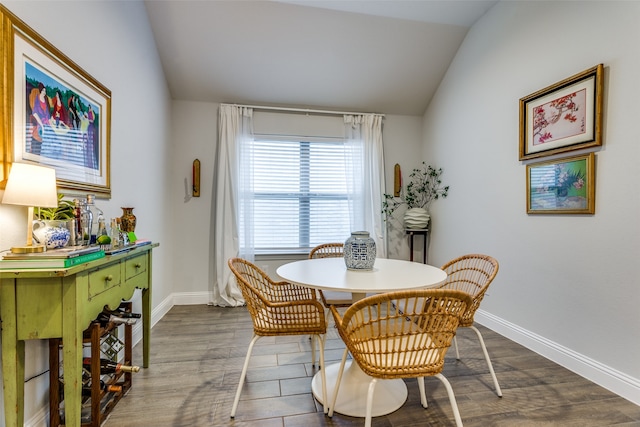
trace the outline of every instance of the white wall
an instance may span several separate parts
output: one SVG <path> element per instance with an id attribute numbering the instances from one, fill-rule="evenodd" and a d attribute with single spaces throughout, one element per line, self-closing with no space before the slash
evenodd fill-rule
<path id="1" fill-rule="evenodd" d="M 432 206 L 436 226 L 430 251 L 435 265 L 464 253 L 480 251 L 497 257 L 501 269 L 482 307 L 486 313 L 482 322 L 550 357 L 635 402 L 640 404 L 640 310 L 640 289 L 636 264 L 640 256 L 640 200 L 638 194 L 640 146 L 637 119 L 639 114 L 637 77 L 640 64 L 636 41 L 640 40 L 640 2 L 499 2 L 471 29 L 426 113 L 424 123 L 424 153 L 445 170 L 445 182 L 451 185 L 449 198 Z M 525 165 L 518 160 L 518 99 L 600 63 L 605 65 L 604 146 L 596 153 L 596 215 L 526 215 Z"/>
<path id="2" fill-rule="evenodd" d="M 409 180 L 409 175 L 413 169 L 421 167 L 422 161 L 430 162 L 428 158 L 423 158 L 417 141 L 421 141 L 422 117 L 387 115 L 383 123 L 383 138 L 385 161 L 385 170 L 386 194 L 393 194 L 394 182 L 394 166 L 398 163 L 401 167 L 402 175 L 405 185 Z M 404 208 L 397 210 L 393 215 L 397 220 L 387 221 L 388 244 L 388 258 L 409 259 L 409 252 L 408 239 L 404 232 L 402 221 Z M 422 250 L 421 237 L 415 237 L 415 247 L 414 259 L 422 259 Z"/>
<path id="3" fill-rule="evenodd" d="M 152 239 L 162 244 L 154 252 L 153 277 L 153 302 L 154 308 L 172 293 L 171 234 L 167 232 L 174 225 L 173 210 L 176 205 L 165 193 L 172 178 L 169 172 L 173 166 L 170 150 L 170 102 L 167 88 L 144 7 L 143 2 L 15 1 L 1 1 L 5 6 L 105 86 L 112 91 L 111 158 L 111 177 L 112 199 L 98 200 L 97 204 L 109 218 L 122 216 L 121 206 L 134 206 L 138 222 L 136 233 L 139 237 Z M 15 245 L 24 244 L 26 232 L 26 209 L 0 205 L 0 248 L 5 249 Z M 48 376 L 44 375 L 26 383 L 25 389 L 25 420 L 39 425 L 48 407 Z M 28 341 L 26 348 L 25 376 L 35 375 L 48 369 L 48 353 L 46 341 Z"/>
<path id="4" fill-rule="evenodd" d="M 206 237 L 210 235 L 209 217 L 211 210 L 213 191 L 211 185 L 215 168 L 214 161 L 217 148 L 217 121 L 219 104 L 184 101 L 174 101 L 172 122 L 175 145 L 173 153 L 174 162 L 177 166 L 174 170 L 171 194 L 176 208 L 176 220 L 180 226 L 175 228 L 175 242 L 182 251 L 188 251 L 189 255 L 182 263 L 174 266 L 174 289 L 176 293 L 176 304 L 202 303 L 208 290 L 209 274 L 209 262 L 216 254 L 209 254 Z M 411 116 L 387 115 L 383 122 L 383 132 L 385 156 L 385 170 L 388 192 L 393 190 L 393 168 L 396 163 L 400 163 L 406 176 L 411 169 L 420 165 L 422 117 Z M 202 184 L 201 197 L 184 202 L 184 181 L 186 177 L 190 183 L 191 161 L 198 157 L 202 163 Z M 405 259 L 409 257 L 407 240 L 403 233 L 394 228 L 390 233 L 389 257 Z M 274 131 L 281 125 L 282 113 L 261 112 L 256 116 L 257 125 L 260 129 Z M 274 275 L 276 268 L 284 262 L 284 258 L 270 257 L 260 257 L 260 265 Z M 416 256 L 420 257 L 421 251 L 416 248 Z"/>
<path id="5" fill-rule="evenodd" d="M 174 101 L 172 108 L 173 113 L 171 123 L 173 139 L 171 181 L 171 203 L 176 212 L 174 226 L 170 228 L 174 235 L 173 240 L 181 256 L 181 262 L 174 265 L 173 275 L 174 279 L 173 288 L 180 296 L 179 304 L 185 304 L 209 301 L 208 293 L 209 265 L 213 258 L 209 251 L 209 240 L 212 199 L 213 189 L 212 185 L 215 168 L 215 157 L 217 146 L 217 130 L 218 104 L 198 102 Z M 192 166 L 195 158 L 201 161 L 200 197 L 191 197 L 192 175 Z"/>

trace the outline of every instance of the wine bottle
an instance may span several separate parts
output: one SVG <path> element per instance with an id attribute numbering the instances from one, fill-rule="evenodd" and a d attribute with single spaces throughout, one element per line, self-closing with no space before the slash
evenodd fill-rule
<path id="1" fill-rule="evenodd" d="M 82 382 L 82 396 L 90 397 L 92 392 L 91 381 L 91 376 L 86 369 L 83 369 Z M 123 391 L 122 385 L 114 384 L 107 384 L 102 380 L 100 380 L 100 390 L 106 392 L 117 393 Z M 64 381 L 61 377 L 58 382 L 59 386 L 59 395 L 63 401 L 64 399 Z"/>
<path id="2" fill-rule="evenodd" d="M 117 317 L 128 318 L 141 318 L 141 314 L 127 311 L 119 307 L 119 308 L 115 310 L 111 310 L 105 305 L 103 309 L 103 313 L 105 313 L 109 315 L 113 315 Z"/>
<path id="3" fill-rule="evenodd" d="M 113 374 L 121 372 L 138 372 L 140 368 L 137 366 L 131 366 L 125 365 L 106 359 L 100 358 L 100 374 Z M 91 368 L 91 358 L 83 358 L 83 364 L 84 368 L 90 370 Z"/>
<path id="4" fill-rule="evenodd" d="M 122 386 L 120 385 L 113 385 L 115 384 L 108 385 L 104 383 L 101 379 L 100 384 L 100 389 L 105 392 L 109 392 L 114 393 L 122 392 Z M 89 385 L 85 386 L 83 386 L 82 391 L 82 396 L 89 397 L 91 397 L 92 389 L 93 388 Z"/>
<path id="5" fill-rule="evenodd" d="M 102 312 L 98 315 L 97 320 L 101 325 L 102 327 L 106 327 L 108 323 L 113 323 L 117 325 L 123 324 L 132 325 L 136 323 L 138 319 L 136 318 L 127 318 L 111 314 L 109 314 Z"/>

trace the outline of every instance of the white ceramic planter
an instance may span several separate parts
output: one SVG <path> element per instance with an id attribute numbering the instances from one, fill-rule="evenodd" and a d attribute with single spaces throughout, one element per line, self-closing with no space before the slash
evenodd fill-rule
<path id="1" fill-rule="evenodd" d="M 404 224 L 406 229 L 423 229 L 427 228 L 430 220 L 430 216 L 427 211 L 423 208 L 412 208 L 407 210 L 404 216 Z"/>

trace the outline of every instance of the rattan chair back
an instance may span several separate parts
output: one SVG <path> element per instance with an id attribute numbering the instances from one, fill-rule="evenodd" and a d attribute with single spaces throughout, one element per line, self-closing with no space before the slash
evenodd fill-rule
<path id="1" fill-rule="evenodd" d="M 320 258 L 339 257 L 343 257 L 344 243 L 326 243 L 317 246 L 311 249 L 309 253 L 309 259 Z"/>
<path id="2" fill-rule="evenodd" d="M 340 258 L 344 256 L 344 243 L 327 243 L 319 245 L 311 249 L 308 256 L 309 259 L 324 258 Z M 322 291 L 318 291 L 321 300 L 325 307 L 333 305 L 341 307 L 347 307 L 351 305 L 352 301 L 352 297 L 351 293 L 332 291 Z"/>
<path id="3" fill-rule="evenodd" d="M 465 327 L 471 326 L 474 321 L 474 315 L 486 293 L 489 286 L 497 274 L 499 267 L 498 261 L 494 258 L 490 256 L 481 254 L 468 254 L 449 261 L 440 268 L 448 274 L 447 279 L 437 288 L 444 289 L 453 289 L 462 291 L 471 295 L 473 299 L 472 303 L 468 308 L 461 321 L 460 326 Z"/>
<path id="4" fill-rule="evenodd" d="M 438 374 L 443 370 L 446 351 L 450 347 L 461 317 L 471 302 L 471 297 L 463 291 L 435 289 L 422 289 L 379 294 L 365 298 L 353 304 L 342 317 L 336 307 L 330 307 L 339 332 L 354 360 L 364 372 L 373 377 L 384 379 L 421 377 Z M 399 306 L 405 307 L 403 311 L 395 310 Z"/>
<path id="5" fill-rule="evenodd" d="M 249 261 L 239 258 L 233 258 L 227 262 L 236 279 L 237 283 L 244 297 L 253 322 L 255 335 L 281 335 L 322 334 L 326 333 L 326 321 L 323 306 L 317 299 L 315 290 L 306 288 L 287 282 L 275 282 L 261 269 Z"/>

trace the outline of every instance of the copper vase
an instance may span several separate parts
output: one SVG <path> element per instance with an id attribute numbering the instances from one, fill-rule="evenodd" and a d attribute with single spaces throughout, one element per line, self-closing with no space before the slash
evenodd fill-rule
<path id="1" fill-rule="evenodd" d="M 133 213 L 134 208 L 130 207 L 122 207 L 123 214 L 120 218 L 121 231 L 126 232 L 134 232 L 135 230 L 137 218 Z"/>

